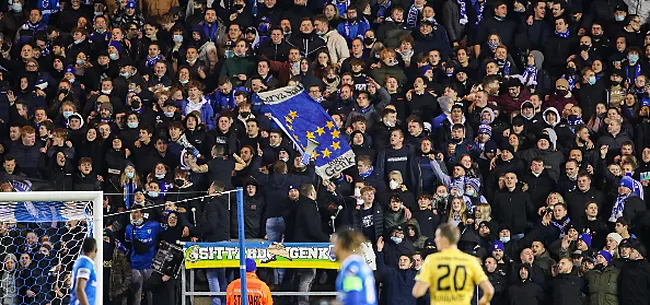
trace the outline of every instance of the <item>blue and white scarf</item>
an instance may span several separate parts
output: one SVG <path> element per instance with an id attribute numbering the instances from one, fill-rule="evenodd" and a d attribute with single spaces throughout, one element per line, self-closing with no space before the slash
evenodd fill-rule
<path id="1" fill-rule="evenodd" d="M 565 39 L 569 37 L 570 33 L 570 30 L 566 29 L 568 30 L 564 33 L 561 33 L 557 31 L 555 31 L 555 34 L 559 36 L 560 37 Z"/>
<path id="2" fill-rule="evenodd" d="M 367 171 L 363 173 L 358 174 L 361 175 L 359 176 L 365 179 L 367 178 L 373 173 L 374 167 L 370 166 L 372 167 Z"/>
<path id="3" fill-rule="evenodd" d="M 421 11 L 421 7 L 419 10 L 415 5 L 411 5 L 411 6 L 408 12 L 406 23 L 408 28 L 415 28 L 417 25 Z"/>
<path id="4" fill-rule="evenodd" d="M 612 209 L 612 211 L 608 220 L 610 222 L 616 222 L 617 219 L 623 216 L 623 212 L 625 207 L 625 200 L 627 200 L 632 193 L 629 194 L 624 196 L 619 195 L 616 200 L 615 204 Z"/>
<path id="5" fill-rule="evenodd" d="M 510 74 L 510 63 L 507 59 L 502 62 L 500 60 L 496 59 L 495 59 L 501 71 L 503 77 L 511 75 Z"/>
<path id="6" fill-rule="evenodd" d="M 334 1 L 333 2 L 333 3 L 337 8 L 341 17 L 345 16 L 343 15 L 347 12 L 347 8 L 350 6 L 350 2 L 349 0 L 345 0 L 341 1 L 338 0 Z"/>
<path id="7" fill-rule="evenodd" d="M 377 17 L 385 17 L 389 9 L 392 5 L 392 1 L 386 1 L 385 3 L 381 4 L 379 4 L 379 7 L 377 13 Z"/>
<path id="8" fill-rule="evenodd" d="M 553 225 L 554 226 L 560 230 L 560 233 L 559 238 L 563 238 L 566 233 L 567 233 L 565 229 L 568 224 L 569 224 L 571 218 L 567 217 L 566 218 L 564 221 L 560 222 L 553 220 L 551 222 Z"/>
<path id="9" fill-rule="evenodd" d="M 484 1 L 478 3 L 475 8 L 476 9 L 477 19 L 474 25 L 475 30 L 476 29 L 482 21 L 484 16 L 484 10 L 486 1 Z"/>
<path id="10" fill-rule="evenodd" d="M 529 65 L 525 70 L 522 75 L 523 78 L 525 82 L 525 84 L 533 84 L 530 82 L 534 82 L 535 85 L 536 83 L 536 78 L 537 70 L 535 66 L 533 65 Z"/>
<path id="11" fill-rule="evenodd" d="M 457 0 L 457 2 L 459 6 L 460 14 L 460 18 L 459 23 L 462 25 L 464 25 L 468 23 L 468 19 L 466 7 L 466 2 L 463 0 Z"/>
<path id="12" fill-rule="evenodd" d="M 629 84 L 632 84 L 635 80 L 641 73 L 641 66 L 638 62 L 634 67 L 635 67 L 633 76 L 630 73 L 630 66 L 628 65 L 626 65 L 626 72 L 627 80 Z"/>
<path id="13" fill-rule="evenodd" d="M 145 66 L 149 68 L 153 68 L 154 65 L 161 59 L 160 55 L 157 56 L 151 59 L 148 55 L 146 58 Z"/>

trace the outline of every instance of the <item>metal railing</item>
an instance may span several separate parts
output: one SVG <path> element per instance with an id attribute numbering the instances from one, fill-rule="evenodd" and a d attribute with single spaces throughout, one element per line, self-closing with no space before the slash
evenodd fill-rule
<path id="1" fill-rule="evenodd" d="M 187 299 L 190 298 L 190 304 L 195 304 L 194 299 L 196 297 L 204 297 L 225 296 L 227 292 L 195 292 L 195 269 L 185 269 L 183 266 L 181 274 L 181 305 L 187 305 Z M 329 297 L 338 295 L 333 291 L 321 291 L 299 292 L 298 291 L 292 292 L 285 291 L 281 292 L 275 292 L 271 291 L 271 296 L 316 296 Z M 188 279 L 187 273 L 189 270 L 189 290 L 187 285 Z"/>

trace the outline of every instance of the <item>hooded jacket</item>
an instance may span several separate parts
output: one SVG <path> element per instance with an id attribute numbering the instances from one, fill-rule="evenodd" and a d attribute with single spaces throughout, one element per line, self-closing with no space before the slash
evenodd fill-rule
<path id="1" fill-rule="evenodd" d="M 409 219 L 406 223 L 407 229 L 412 227 L 415 232 L 415 236 L 412 238 L 408 237 L 406 238 L 412 239 L 411 240 L 413 244 L 416 249 L 423 249 L 425 244 L 428 237 L 423 235 L 422 235 L 420 226 L 416 218 Z M 408 233 L 408 230 L 407 232 L 404 233 Z"/>
<path id="2" fill-rule="evenodd" d="M 517 277 L 517 281 L 511 284 L 508 289 L 508 293 L 510 301 L 510 304 L 515 305 L 515 304 L 538 305 L 545 304 L 544 301 L 545 295 L 541 286 L 531 281 L 530 277 L 533 271 L 528 265 L 521 265 L 520 269 L 515 269 L 513 273 Z M 528 277 L 525 279 L 521 279 L 518 272 L 523 268 L 528 271 Z"/>

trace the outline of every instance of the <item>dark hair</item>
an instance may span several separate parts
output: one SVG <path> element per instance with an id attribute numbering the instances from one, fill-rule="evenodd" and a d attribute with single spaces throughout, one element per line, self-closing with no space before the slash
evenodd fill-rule
<path id="1" fill-rule="evenodd" d="M 84 254 L 88 254 L 94 252 L 97 248 L 97 243 L 95 239 L 93 238 L 85 238 L 83 241 L 82 247 L 82 251 Z"/>

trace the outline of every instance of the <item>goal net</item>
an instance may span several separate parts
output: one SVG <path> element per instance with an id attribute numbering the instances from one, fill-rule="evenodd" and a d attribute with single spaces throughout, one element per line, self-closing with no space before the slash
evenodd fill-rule
<path id="1" fill-rule="evenodd" d="M 70 303 L 73 265 L 81 253 L 82 240 L 87 237 L 101 237 L 102 223 L 102 192 L 16 192 L 12 193 L 0 193 L 0 258 L 2 263 L 0 273 L 0 305 L 21 305 L 25 304 L 52 305 L 66 305 Z M 97 275 L 97 301 L 101 303 L 102 285 L 101 281 L 102 261 L 102 239 L 98 238 L 98 253 L 95 263 Z"/>

